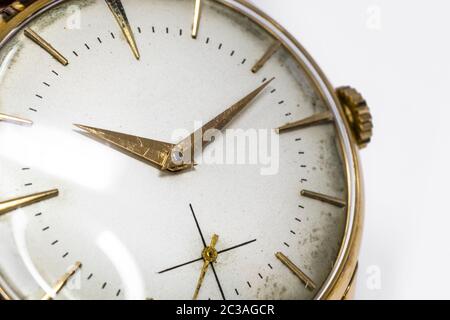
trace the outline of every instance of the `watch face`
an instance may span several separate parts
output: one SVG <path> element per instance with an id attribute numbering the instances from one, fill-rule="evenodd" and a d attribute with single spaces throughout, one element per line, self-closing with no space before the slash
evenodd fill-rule
<path id="1" fill-rule="evenodd" d="M 235 9 L 232 1 L 204 1 L 197 12 L 194 1 L 168 0 L 123 0 L 123 9 L 114 1 L 60 1 L 25 24 L 0 49 L 0 235 L 0 263 L 1 285 L 12 297 L 26 299 L 180 299 L 311 299 L 327 288 L 332 278 L 346 234 L 349 216 L 346 158 L 339 115 L 330 106 L 303 60 L 244 12 L 245 8 Z"/>

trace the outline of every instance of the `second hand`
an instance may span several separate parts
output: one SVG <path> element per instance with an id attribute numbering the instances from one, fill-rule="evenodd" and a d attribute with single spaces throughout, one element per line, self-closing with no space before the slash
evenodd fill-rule
<path id="1" fill-rule="evenodd" d="M 197 285 L 197 286 L 194 293 L 193 300 L 197 300 L 199 292 L 206 274 L 208 268 L 211 263 L 212 267 L 212 263 L 216 262 L 218 255 L 218 253 L 215 247 L 218 241 L 219 237 L 218 235 L 214 234 L 212 237 L 211 241 L 210 246 L 208 246 L 203 250 L 202 255 L 204 262 Z"/>

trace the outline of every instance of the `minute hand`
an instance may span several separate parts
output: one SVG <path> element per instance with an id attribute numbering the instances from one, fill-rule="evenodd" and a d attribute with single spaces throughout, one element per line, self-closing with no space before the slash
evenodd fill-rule
<path id="1" fill-rule="evenodd" d="M 208 139 L 204 139 L 204 135 L 210 130 L 218 130 L 220 131 L 224 128 L 256 98 L 274 79 L 274 77 L 264 83 L 239 101 L 220 114 L 180 142 L 173 148 L 173 152 L 176 153 L 182 152 L 183 155 L 191 155 L 189 162 L 193 162 L 193 157 L 198 148 L 202 149 L 212 142 Z M 168 169 L 174 171 L 186 169 L 186 160 L 180 165 L 172 162 L 168 164 Z M 197 140 L 201 138 L 201 142 Z"/>

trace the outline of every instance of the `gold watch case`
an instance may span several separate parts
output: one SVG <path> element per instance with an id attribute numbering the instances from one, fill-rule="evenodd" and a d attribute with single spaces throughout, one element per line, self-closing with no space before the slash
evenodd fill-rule
<path id="1" fill-rule="evenodd" d="M 315 298 L 319 300 L 325 299 L 332 300 L 341 300 L 353 298 L 363 226 L 364 208 L 363 182 L 359 154 L 359 149 L 365 147 L 370 140 L 372 133 L 372 120 L 369 110 L 365 101 L 357 91 L 349 87 L 334 88 L 328 80 L 323 72 L 302 45 L 285 29 L 277 22 L 268 15 L 246 0 L 213 0 L 247 17 L 264 29 L 283 45 L 295 58 L 299 65 L 304 69 L 323 100 L 335 116 L 335 124 L 338 134 L 347 181 L 347 204 L 346 211 L 347 219 L 344 239 L 334 267 L 327 280 Z M 68 0 L 23 0 L 19 1 L 9 1 L 9 5 L 4 5 L 4 1 L 0 1 L 0 48 L 29 21 L 48 9 Z M 0 283 L 0 298 L 7 300 L 11 299 L 6 288 L 2 288 Z"/>

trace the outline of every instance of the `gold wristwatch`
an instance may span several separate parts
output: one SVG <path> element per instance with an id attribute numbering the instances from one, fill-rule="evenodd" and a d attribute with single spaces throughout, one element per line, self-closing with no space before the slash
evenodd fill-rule
<path id="1" fill-rule="evenodd" d="M 308 53 L 295 38 L 269 16 L 245 0 L 24 0 L 0 2 L 0 295 L 4 300 L 53 299 L 245 299 L 254 300 L 349 299 L 353 294 L 363 222 L 363 189 L 358 152 L 372 140 L 372 119 L 365 100 L 353 87 L 334 88 Z"/>

